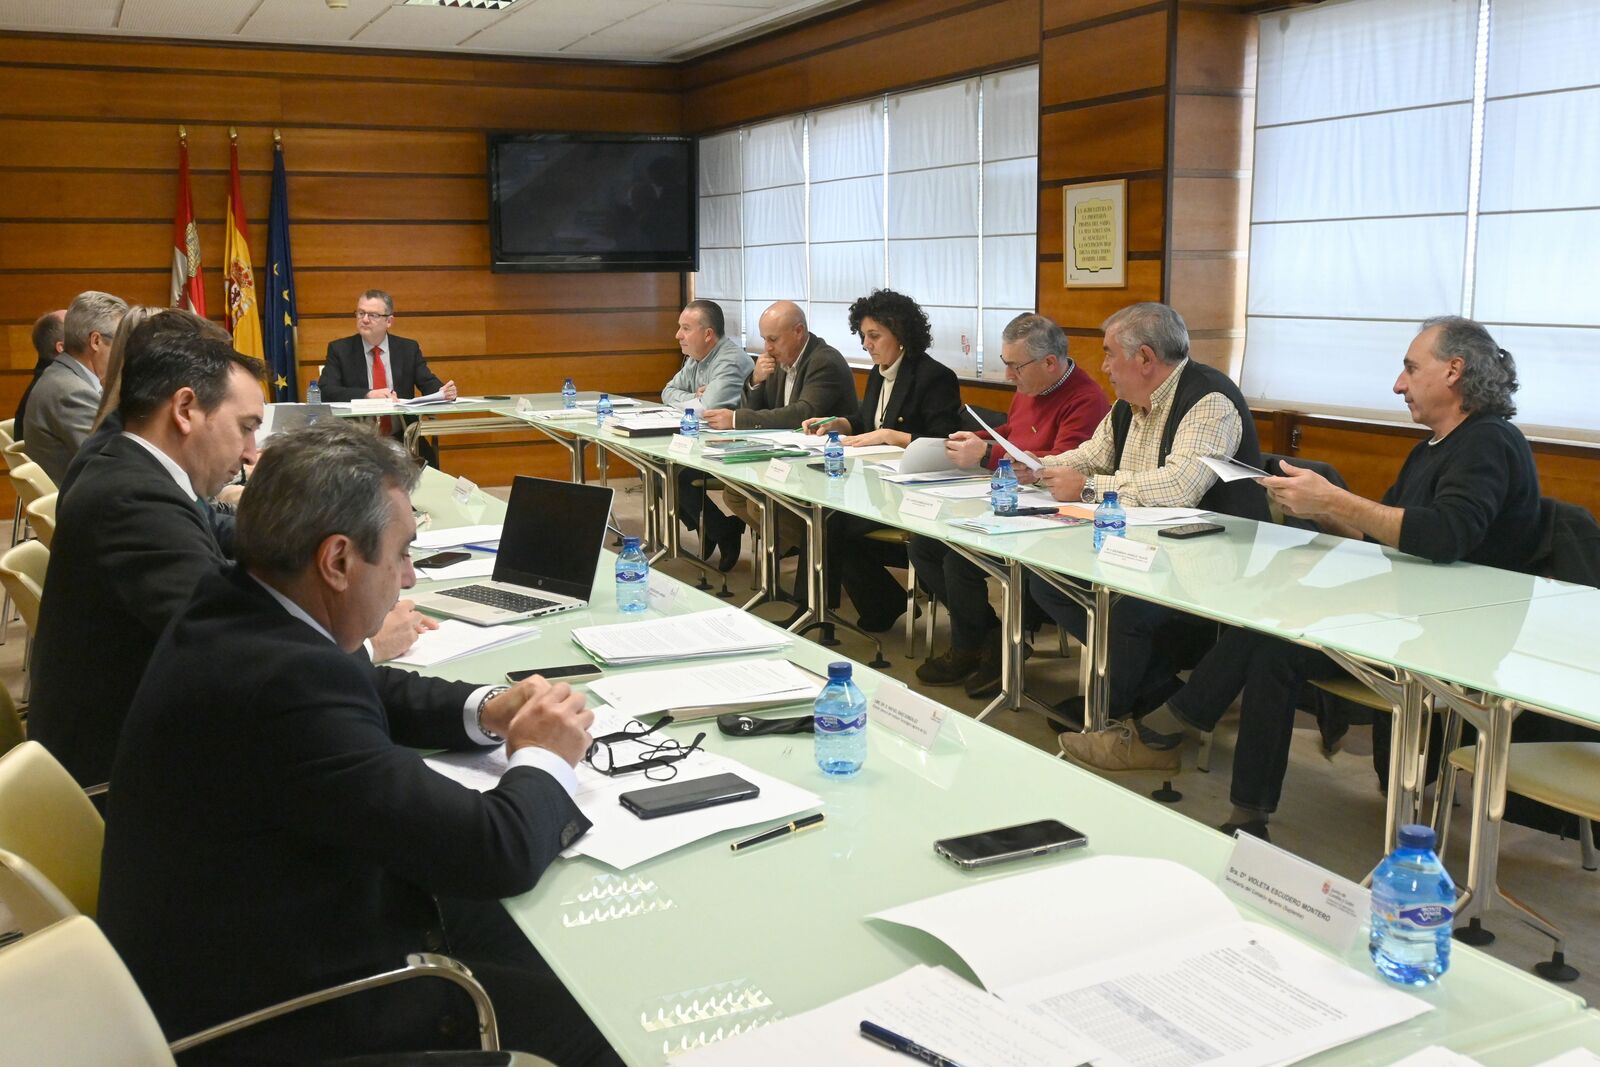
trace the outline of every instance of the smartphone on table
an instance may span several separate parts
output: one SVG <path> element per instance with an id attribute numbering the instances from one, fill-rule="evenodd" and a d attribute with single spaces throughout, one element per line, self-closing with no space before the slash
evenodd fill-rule
<path id="1" fill-rule="evenodd" d="M 515 683 L 534 675 L 538 675 L 549 681 L 570 681 L 599 677 L 602 673 L 601 667 L 591 663 L 576 663 L 507 672 L 506 677 L 510 682 Z"/>
<path id="2" fill-rule="evenodd" d="M 1088 838 L 1083 833 L 1057 820 L 1048 819 L 935 841 L 935 848 L 937 853 L 964 869 L 977 869 L 1017 859 L 1085 846 Z"/>
<path id="3" fill-rule="evenodd" d="M 433 569 L 442 568 L 471 559 L 471 552 L 455 550 L 438 552 L 414 561 L 413 566 L 420 569 Z"/>

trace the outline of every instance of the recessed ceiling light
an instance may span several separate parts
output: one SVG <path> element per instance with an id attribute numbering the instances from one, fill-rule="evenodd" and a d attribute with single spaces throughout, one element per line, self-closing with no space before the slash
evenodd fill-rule
<path id="1" fill-rule="evenodd" d="M 491 10 L 500 10 L 512 5 L 517 0 L 403 0 L 401 6 L 418 6 Z"/>

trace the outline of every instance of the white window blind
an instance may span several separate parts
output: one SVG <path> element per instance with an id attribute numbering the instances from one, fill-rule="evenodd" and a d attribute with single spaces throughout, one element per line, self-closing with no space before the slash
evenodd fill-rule
<path id="1" fill-rule="evenodd" d="M 741 207 L 743 182 L 741 132 L 736 130 L 699 140 L 698 191 L 700 257 L 695 289 L 697 296 L 716 301 L 724 311 L 728 336 L 742 337 L 740 317 L 744 294 Z"/>
<path id="2" fill-rule="evenodd" d="M 1600 414 L 1575 385 L 1600 362 L 1600 295 L 1590 265 L 1600 228 L 1600 26 L 1593 0 L 1354 0 L 1262 17 L 1244 389 L 1252 399 L 1317 411 L 1344 411 L 1393 418 L 1400 412 L 1390 390 L 1401 355 L 1422 318 L 1463 313 L 1484 322 L 1519 364 L 1518 421 L 1550 435 L 1593 439 L 1600 431 Z"/>
<path id="3" fill-rule="evenodd" d="M 929 316 L 934 338 L 932 354 L 964 375 L 1003 379 L 998 353 L 999 331 L 1010 318 L 1034 305 L 1036 261 L 1038 70 L 1030 67 L 862 101 L 702 139 L 702 169 L 715 160 L 719 179 L 732 175 L 729 154 L 738 158 L 738 210 L 709 202 L 729 197 L 727 184 L 701 177 L 702 275 L 696 279 L 696 295 L 742 302 L 743 340 L 752 351 L 760 347 L 757 316 L 773 300 L 792 299 L 806 308 L 811 328 L 856 362 L 867 362 L 848 326 L 848 305 L 877 287 L 892 287 L 916 299 Z M 738 244 L 723 243 L 729 227 L 707 228 L 732 218 L 741 225 Z M 739 259 L 737 272 L 727 265 L 728 252 Z M 742 288 L 727 280 L 737 274 Z"/>
<path id="4" fill-rule="evenodd" d="M 1491 8 L 1473 313 L 1517 359 L 1520 379 L 1518 422 L 1546 428 L 1600 431 L 1600 413 L 1593 404 L 1594 384 L 1600 364 L 1600 286 L 1594 264 L 1600 241 L 1600 48 L 1600 14 L 1593 0 L 1495 0 Z"/>

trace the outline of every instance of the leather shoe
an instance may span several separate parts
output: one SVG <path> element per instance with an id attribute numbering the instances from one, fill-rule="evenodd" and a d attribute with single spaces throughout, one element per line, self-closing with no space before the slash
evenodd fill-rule
<path id="1" fill-rule="evenodd" d="M 1128 720 L 1117 720 L 1103 731 L 1062 734 L 1059 738 L 1062 753 L 1068 760 L 1087 769 L 1104 771 L 1157 770 L 1176 773 L 1181 767 L 1180 753 L 1176 750 L 1159 750 L 1151 748 L 1140 740 L 1135 724 Z"/>
<path id="2" fill-rule="evenodd" d="M 1219 828 L 1221 832 L 1230 837 L 1241 831 L 1264 841 L 1270 841 L 1268 829 L 1268 821 L 1264 819 L 1239 822 L 1231 822 L 1222 824 Z"/>
<path id="3" fill-rule="evenodd" d="M 917 667 L 915 675 L 920 682 L 932 686 L 951 686 L 961 683 L 979 667 L 981 656 L 980 652 L 973 650 L 963 650 L 952 647 L 945 652 L 929 659 Z"/>
<path id="4" fill-rule="evenodd" d="M 724 518 L 722 528 L 715 538 L 715 544 L 720 552 L 718 570 L 723 573 L 728 573 L 737 565 L 742 551 L 743 535 L 745 527 L 743 522 L 731 515 Z"/>
<path id="5" fill-rule="evenodd" d="M 1000 692 L 1001 682 L 1002 634 L 999 628 L 991 631 L 982 649 L 982 657 L 976 669 L 966 682 L 965 691 L 968 697 L 976 699 L 991 698 Z M 1024 642 L 1022 649 L 1024 659 L 1030 658 L 1033 651 L 1031 646 Z"/>

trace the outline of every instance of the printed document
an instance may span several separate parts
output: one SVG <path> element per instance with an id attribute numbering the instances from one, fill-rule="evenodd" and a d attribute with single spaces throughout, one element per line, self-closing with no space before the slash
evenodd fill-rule
<path id="1" fill-rule="evenodd" d="M 1127 527 L 1180 525 L 1196 522 L 1211 513 L 1203 509 L 1172 507 L 1125 507 Z M 1095 506 L 1086 504 L 1064 504 L 1062 513 L 1093 521 Z"/>
<path id="2" fill-rule="evenodd" d="M 443 529 L 419 530 L 412 543 L 412 550 L 435 550 L 498 541 L 502 534 L 502 523 L 459 526 Z"/>
<path id="3" fill-rule="evenodd" d="M 836 1067 L 904 1067 L 914 1060 L 859 1036 L 862 1020 L 873 1022 L 963 1067 L 1075 1067 L 1101 1055 L 1100 1050 L 1062 1030 L 1048 1020 L 999 1000 L 942 968 L 918 965 L 895 977 L 821 1007 L 674 1058 L 674 1067 L 813 1067 L 821 1062 Z"/>
<path id="4" fill-rule="evenodd" d="M 1034 471 L 1041 469 L 1043 465 L 1039 460 L 1018 449 L 986 423 L 971 405 L 966 405 L 966 411 L 990 436 L 996 443 L 1000 444 L 1008 456 L 1015 462 Z"/>
<path id="5" fill-rule="evenodd" d="M 777 706 L 814 700 L 823 681 L 785 660 L 756 660 L 731 663 L 719 663 L 683 668 L 614 674 L 589 682 L 588 689 L 615 709 L 634 716 L 670 711 L 681 720 L 702 709 L 709 714 L 733 707 L 744 709 L 759 706 Z"/>
<path id="6" fill-rule="evenodd" d="M 1272 476 L 1265 471 L 1229 457 L 1219 457 L 1203 456 L 1198 459 L 1214 472 L 1222 482 L 1227 482 Z"/>
<path id="7" fill-rule="evenodd" d="M 419 635 L 410 649 L 394 659 L 394 663 L 410 667 L 427 668 L 450 659 L 483 651 L 521 640 L 538 636 L 539 628 L 519 625 L 480 626 L 451 619 L 439 620 L 438 629 L 425 631 Z"/>
<path id="8" fill-rule="evenodd" d="M 1412 1018 L 1431 1007 L 1271 927 L 1243 920 L 1216 885 L 1196 872 L 1170 861 L 1118 856 L 1084 857 L 880 912 L 871 918 L 919 928 L 939 938 L 962 957 L 987 988 L 1018 1007 L 1027 1007 L 1110 1052 L 1096 1067 L 1264 1067 L 1291 1062 Z M 1071 918 L 1043 924 L 1019 918 L 1035 914 L 1039 900 L 1051 900 L 1053 913 Z M 1138 917 L 1136 922 L 1104 922 L 1105 902 L 1115 899 L 1117 914 Z"/>
<path id="9" fill-rule="evenodd" d="M 791 636 L 734 606 L 656 619 L 575 628 L 571 633 L 573 641 L 602 663 L 622 664 L 775 650 L 789 645 Z"/>

